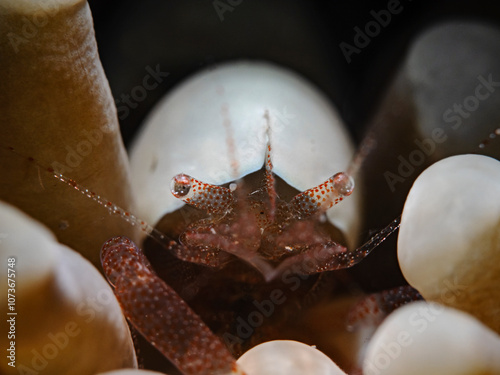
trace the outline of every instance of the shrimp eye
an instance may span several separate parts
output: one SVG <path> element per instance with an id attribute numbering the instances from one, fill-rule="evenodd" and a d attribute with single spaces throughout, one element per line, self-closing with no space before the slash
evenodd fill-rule
<path id="1" fill-rule="evenodd" d="M 339 203 L 353 192 L 354 188 L 354 180 L 350 175 L 344 172 L 339 172 L 321 184 L 296 195 L 292 200 L 291 203 L 300 214 L 304 216 L 308 216 L 319 211 L 324 211 Z"/>
<path id="2" fill-rule="evenodd" d="M 178 174 L 172 178 L 171 185 L 171 192 L 175 197 L 180 199 L 189 205 L 205 211 L 210 214 L 225 214 L 230 208 L 234 201 L 234 197 L 230 188 L 223 187 L 202 182 L 186 174 Z"/>
<path id="3" fill-rule="evenodd" d="M 333 181 L 334 191 L 338 192 L 339 195 L 344 196 L 348 196 L 353 192 L 354 188 L 354 181 L 352 177 L 347 174 L 343 172 L 340 172 L 333 176 Z"/>
<path id="4" fill-rule="evenodd" d="M 191 179 L 188 175 L 182 174 L 178 174 L 172 178 L 171 185 L 171 191 L 174 196 L 178 198 L 182 198 L 187 196 L 188 195 L 190 191 L 192 186 L 191 183 Z"/>

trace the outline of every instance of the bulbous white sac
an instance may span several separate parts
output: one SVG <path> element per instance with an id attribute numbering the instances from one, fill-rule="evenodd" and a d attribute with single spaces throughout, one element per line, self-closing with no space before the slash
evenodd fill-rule
<path id="1" fill-rule="evenodd" d="M 444 159 L 432 165 L 417 178 L 411 189 L 404 206 L 398 240 L 398 258 L 401 269 L 408 282 L 422 294 L 425 299 L 442 303 L 468 312 L 496 331 L 500 333 L 500 290 L 498 286 L 500 279 L 500 162 L 490 157 L 479 155 L 459 155 Z"/>
<path id="2" fill-rule="evenodd" d="M 244 176 L 263 167 L 269 135 L 271 139 L 273 171 L 290 185 L 301 191 L 318 185 L 337 172 L 345 171 L 353 154 L 352 144 L 337 112 L 323 95 L 309 83 L 294 73 L 271 64 L 259 62 L 234 62 L 200 72 L 187 80 L 166 96 L 149 115 L 131 150 L 132 178 L 140 215 L 150 222 L 155 223 L 164 215 L 184 205 L 169 192 L 170 180 L 179 173 L 185 173 L 207 183 L 222 184 Z M 328 219 L 346 235 L 349 245 L 354 245 L 360 219 L 360 194 L 355 190 L 354 194 L 327 212 Z M 233 161 L 237 162 L 237 175 L 233 173 Z"/>
<path id="3" fill-rule="evenodd" d="M 428 303 L 421 301 L 406 305 L 392 313 L 382 324 L 378 329 L 369 344 L 363 366 L 363 375 L 450 375 L 495 374 L 500 373 L 500 336 L 468 314 L 436 303 Z"/>
<path id="4" fill-rule="evenodd" d="M 9 366 L 7 360 L 0 362 L 0 372 L 6 374 L 25 373 L 91 375 L 98 371 L 137 366 L 134 347 L 128 326 L 111 288 L 96 268 L 78 253 L 57 242 L 55 236 L 44 226 L 13 206 L 0 202 L 0 260 L 3 265 L 0 269 L 0 277 L 6 284 L 0 296 L 0 303 L 16 315 L 9 315 L 12 336 L 5 334 L 0 337 L 0 343 L 3 348 L 10 348 L 12 340 L 15 344 L 14 367 Z"/>
<path id="5" fill-rule="evenodd" d="M 345 373 L 328 357 L 320 351 L 308 345 L 296 341 L 282 340 L 276 340 L 263 343 L 254 347 L 242 355 L 237 362 L 248 375 L 302 375 L 306 374 L 311 375 L 345 375 Z"/>
<path id="6" fill-rule="evenodd" d="M 500 29 L 491 25 L 475 22 L 458 20 L 435 25 L 418 36 L 410 48 L 402 69 L 401 77 L 409 84 L 404 88 L 410 91 L 417 119 L 417 127 L 424 139 L 440 139 L 436 150 L 443 156 L 480 151 L 479 145 L 500 126 L 500 64 Z M 500 157 L 500 146 L 493 144 L 481 151 L 488 155 Z M 436 129 L 441 129 L 443 135 L 436 138 Z"/>

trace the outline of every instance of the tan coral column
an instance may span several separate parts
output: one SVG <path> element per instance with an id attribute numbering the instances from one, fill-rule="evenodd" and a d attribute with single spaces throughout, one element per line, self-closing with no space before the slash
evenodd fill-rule
<path id="1" fill-rule="evenodd" d="M 42 167 L 51 167 L 126 209 L 132 206 L 127 156 L 120 136 L 114 101 L 98 56 L 90 9 L 85 0 L 0 0 L 0 146 L 0 198 L 13 204 L 47 225 L 55 232 L 60 241 L 79 251 L 95 264 L 99 263 L 98 257 L 101 244 L 111 236 L 120 234 L 134 237 L 134 228 L 70 187 L 58 181 Z M 25 157 L 32 157 L 40 163 L 31 162 Z"/>

